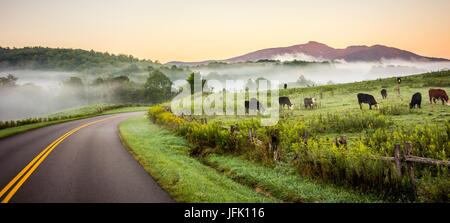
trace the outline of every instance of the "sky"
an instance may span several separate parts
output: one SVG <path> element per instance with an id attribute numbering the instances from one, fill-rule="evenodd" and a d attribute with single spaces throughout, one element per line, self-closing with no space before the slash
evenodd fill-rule
<path id="1" fill-rule="evenodd" d="M 404 49 L 426 56 L 450 58 L 450 0 L 373 0 L 369 1 L 351 0 L 177 0 L 0 0 L 0 46 L 7 47 L 42 46 L 50 47 L 91 49 L 104 52 L 129 54 L 144 59 L 157 60 L 161 62 L 178 61 L 198 61 L 212 59 L 225 59 L 264 48 L 295 45 L 312 41 L 318 41 L 337 48 L 344 48 L 350 45 L 371 45 L 380 44 Z"/>

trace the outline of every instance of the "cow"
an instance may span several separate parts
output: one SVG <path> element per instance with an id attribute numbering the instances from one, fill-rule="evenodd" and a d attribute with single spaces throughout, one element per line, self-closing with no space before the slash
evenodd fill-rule
<path id="1" fill-rule="evenodd" d="M 290 107 L 293 106 L 293 105 L 290 100 L 289 97 L 283 96 L 281 97 L 279 97 L 279 104 L 281 108 L 284 108 L 285 105 L 289 106 L 288 107 L 288 108 L 292 108 Z"/>
<path id="2" fill-rule="evenodd" d="M 382 98 L 385 99 L 387 98 L 387 90 L 386 89 L 382 89 L 381 92 Z"/>
<path id="3" fill-rule="evenodd" d="M 441 89 L 430 89 L 429 92 L 429 99 L 431 104 L 432 102 L 436 103 L 436 100 L 441 100 L 442 102 L 442 104 L 447 103 L 448 103 L 449 98 L 445 90 Z"/>
<path id="4" fill-rule="evenodd" d="M 253 98 L 252 98 L 248 101 L 247 99 L 245 102 L 245 108 L 246 114 L 248 114 L 250 109 L 256 111 L 256 110 L 260 111 L 264 111 L 264 107 L 262 105 L 257 99 Z"/>
<path id="5" fill-rule="evenodd" d="M 310 108 L 312 109 L 313 108 L 317 106 L 316 99 L 314 98 L 304 98 L 304 103 L 305 109 Z"/>
<path id="6" fill-rule="evenodd" d="M 362 93 L 358 93 L 357 95 L 359 106 L 360 104 L 360 109 L 362 109 L 362 104 L 364 103 L 369 104 L 369 109 L 372 109 L 372 106 L 376 106 L 374 107 L 378 108 L 378 104 L 375 99 L 372 95 Z"/>
<path id="7" fill-rule="evenodd" d="M 419 109 L 421 108 L 421 105 L 422 97 L 421 93 L 418 92 L 414 94 L 411 99 L 410 105 L 410 109 L 412 109 L 416 107 L 416 104 Z"/>

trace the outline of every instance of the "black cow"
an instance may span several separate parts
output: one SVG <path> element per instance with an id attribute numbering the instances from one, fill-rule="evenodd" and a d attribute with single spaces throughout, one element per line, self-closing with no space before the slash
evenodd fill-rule
<path id="1" fill-rule="evenodd" d="M 279 104 L 281 108 L 284 108 L 285 105 L 287 105 L 289 109 L 292 105 L 293 105 L 290 100 L 289 97 L 283 96 L 281 97 L 279 97 Z"/>
<path id="2" fill-rule="evenodd" d="M 415 93 L 412 97 L 410 104 L 410 109 L 412 109 L 416 107 L 416 104 L 419 109 L 421 108 L 421 105 L 422 97 L 421 93 L 417 92 L 418 93 Z"/>
<path id="3" fill-rule="evenodd" d="M 372 109 L 372 106 L 376 106 L 374 107 L 378 108 L 378 104 L 373 96 L 368 94 L 360 93 L 358 95 L 357 93 L 358 102 L 360 106 L 360 109 L 362 109 L 362 104 L 364 103 L 369 104 L 369 108 Z"/>
<path id="4" fill-rule="evenodd" d="M 250 101 L 245 100 L 245 106 L 246 114 L 248 114 L 250 109 L 256 111 L 256 110 L 260 111 L 264 111 L 264 107 L 262 105 L 257 99 L 253 98 L 251 98 Z"/>
<path id="5" fill-rule="evenodd" d="M 382 98 L 385 99 L 387 98 L 387 90 L 386 89 L 382 89 L 381 92 Z"/>

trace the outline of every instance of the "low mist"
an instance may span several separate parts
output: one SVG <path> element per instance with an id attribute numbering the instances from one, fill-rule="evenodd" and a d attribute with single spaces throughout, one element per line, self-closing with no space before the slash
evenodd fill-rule
<path id="1" fill-rule="evenodd" d="M 75 107 L 98 103 L 148 103 L 150 97 L 155 96 L 150 92 L 145 92 L 144 85 L 149 72 L 142 72 L 130 75 L 107 76 L 70 72 L 33 70 L 19 70 L 7 69 L 0 71 L 0 77 L 5 78 L 9 73 L 18 79 L 11 85 L 0 86 L 0 120 L 8 120 L 40 116 Z M 241 86 L 231 86 L 231 88 L 241 88 L 249 79 L 264 78 L 270 80 L 277 80 L 280 84 L 288 83 L 288 87 L 302 87 L 316 85 L 322 85 L 334 83 L 344 83 L 398 76 L 403 76 L 441 70 L 450 68 L 450 62 L 430 63 L 395 60 L 386 60 L 370 63 L 366 62 L 350 63 L 343 61 L 329 62 L 303 55 L 276 56 L 277 61 L 249 62 L 232 64 L 216 63 L 188 68 L 166 67 L 159 67 L 160 71 L 173 81 L 178 80 L 185 80 L 190 72 L 196 72 L 208 80 L 217 80 L 223 83 L 227 80 L 242 80 L 236 84 Z M 303 60 L 313 61 L 315 62 L 307 62 Z"/>
<path id="2" fill-rule="evenodd" d="M 209 66 L 199 66 L 191 68 L 208 79 L 229 80 L 237 79 L 246 81 L 250 78 L 254 80 L 258 78 L 263 78 L 271 80 L 278 80 L 282 83 L 295 83 L 302 76 L 318 85 L 322 85 L 332 83 L 346 83 L 383 78 L 410 75 L 442 70 L 450 68 L 450 62 L 434 62 L 430 63 L 420 62 L 413 62 L 397 60 L 384 60 L 380 62 L 347 62 L 343 61 L 327 62 L 308 56 L 310 61 L 314 62 L 305 63 L 285 62 L 299 58 L 290 55 L 286 57 L 275 57 L 280 62 L 256 62 Z M 300 58 L 307 59 L 302 55 Z"/>
<path id="3" fill-rule="evenodd" d="M 97 79 L 100 77 L 90 77 L 84 74 L 72 72 L 20 70 L 7 70 L 5 71 L 0 71 L 0 78 L 4 79 L 0 85 L 0 120 L 11 120 L 32 117 L 38 117 L 56 112 L 65 109 L 100 103 L 140 103 L 142 98 L 142 94 L 139 95 L 135 92 L 141 92 L 142 85 L 136 84 L 126 77 Z M 8 75 L 12 75 L 15 79 L 7 80 Z M 133 80 L 145 79 L 138 75 Z"/>

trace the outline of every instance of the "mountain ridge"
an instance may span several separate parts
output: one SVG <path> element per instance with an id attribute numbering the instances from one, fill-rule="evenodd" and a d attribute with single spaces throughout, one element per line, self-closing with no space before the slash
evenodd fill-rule
<path id="1" fill-rule="evenodd" d="M 308 43 L 293 45 L 285 47 L 279 47 L 267 48 L 254 51 L 238 56 L 222 60 L 209 60 L 197 62 L 172 61 L 167 64 L 184 65 L 200 65 L 212 62 L 220 62 L 233 63 L 271 59 L 288 55 L 293 56 L 299 55 L 302 56 L 306 56 L 310 59 L 314 59 L 318 61 L 325 61 L 344 60 L 348 62 L 375 62 L 385 60 L 401 60 L 419 62 L 443 62 L 450 61 L 445 58 L 441 58 L 422 56 L 412 52 L 393 47 L 378 44 L 370 46 L 364 45 L 352 45 L 345 48 L 334 48 L 322 43 L 314 41 L 309 41 Z"/>

